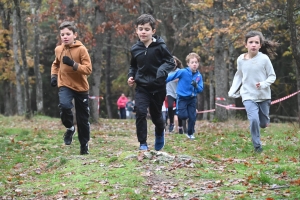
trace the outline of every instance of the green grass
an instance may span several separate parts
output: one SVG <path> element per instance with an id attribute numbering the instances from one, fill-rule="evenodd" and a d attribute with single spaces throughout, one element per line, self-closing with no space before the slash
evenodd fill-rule
<path id="1" fill-rule="evenodd" d="M 79 142 L 76 134 L 71 146 L 64 146 L 63 141 L 64 129 L 59 119 L 42 116 L 36 116 L 32 119 L 27 121 L 22 117 L 8 117 L 0 116 L 0 199 L 57 199 L 61 198 L 72 199 L 191 199 L 294 199 L 300 199 L 300 172 L 299 143 L 300 139 L 298 125 L 289 123 L 283 124 L 272 124 L 266 129 L 262 130 L 261 137 L 264 150 L 262 154 L 254 154 L 247 121 L 229 121 L 225 123 L 218 122 L 196 121 L 196 138 L 193 142 L 184 135 L 166 133 L 166 144 L 162 152 L 167 153 L 164 157 L 152 150 L 147 152 L 150 157 L 137 150 L 138 144 L 135 132 L 135 120 L 112 120 L 100 119 L 100 125 L 91 125 L 90 155 L 84 156 L 79 155 Z M 153 149 L 154 133 L 154 127 L 149 120 L 148 127 L 148 142 L 150 149 Z M 279 189 L 272 189 L 275 185 Z"/>

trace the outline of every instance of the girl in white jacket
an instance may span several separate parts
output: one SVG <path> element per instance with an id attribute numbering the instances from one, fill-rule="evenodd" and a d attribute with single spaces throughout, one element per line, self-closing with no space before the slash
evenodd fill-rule
<path id="1" fill-rule="evenodd" d="M 260 128 L 266 128 L 270 121 L 269 116 L 269 112 L 271 101 L 271 91 L 270 86 L 276 79 L 276 75 L 269 57 L 273 58 L 276 54 L 275 49 L 278 45 L 278 43 L 265 39 L 260 31 L 249 31 L 245 37 L 245 46 L 249 52 L 240 55 L 237 60 L 237 71 L 234 77 L 232 85 L 228 93 L 228 97 L 236 98 L 241 97 L 246 110 L 248 119 L 250 123 L 250 131 L 255 152 L 260 153 L 263 151 L 260 139 Z"/>

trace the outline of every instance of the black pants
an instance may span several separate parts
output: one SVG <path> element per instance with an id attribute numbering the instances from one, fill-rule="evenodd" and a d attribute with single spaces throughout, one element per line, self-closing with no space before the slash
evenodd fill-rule
<path id="1" fill-rule="evenodd" d="M 89 100 L 88 94 L 79 93 L 69 88 L 65 87 L 60 87 L 59 90 L 59 104 L 61 121 L 66 128 L 69 128 L 73 126 L 73 115 L 72 111 L 73 105 L 72 101 L 74 98 L 76 113 L 77 129 L 79 142 L 82 146 L 86 144 L 90 139 L 90 130 L 89 117 L 90 113 L 88 104 Z"/>
<path id="2" fill-rule="evenodd" d="M 176 114 L 177 108 L 177 104 L 176 99 L 169 95 L 167 96 L 168 106 L 168 114 L 170 122 L 170 124 L 174 124 L 174 115 Z M 178 116 L 178 126 L 181 127 L 182 127 L 182 121 Z M 176 110 L 173 109 L 173 105 L 175 101 L 176 105 Z"/>
<path id="3" fill-rule="evenodd" d="M 148 107 L 151 118 L 152 121 L 155 126 L 155 134 L 158 136 L 163 134 L 165 126 L 164 121 L 162 115 L 162 106 L 165 98 L 166 92 L 166 90 L 161 91 L 153 93 L 151 93 L 145 89 L 143 88 L 138 88 L 137 86 L 136 91 L 135 99 L 136 115 L 136 129 L 138 141 L 142 144 L 146 143 L 147 141 L 147 119 Z"/>
<path id="4" fill-rule="evenodd" d="M 123 108 L 121 108 L 119 109 L 120 113 L 120 119 L 126 119 L 126 111 L 125 107 Z"/>

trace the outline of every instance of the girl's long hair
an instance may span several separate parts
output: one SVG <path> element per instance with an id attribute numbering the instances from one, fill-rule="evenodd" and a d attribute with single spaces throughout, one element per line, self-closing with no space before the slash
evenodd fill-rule
<path id="1" fill-rule="evenodd" d="M 176 65 L 174 69 L 174 70 L 178 68 L 181 69 L 183 66 L 181 61 L 175 56 L 173 56 L 174 60 L 176 61 Z"/>

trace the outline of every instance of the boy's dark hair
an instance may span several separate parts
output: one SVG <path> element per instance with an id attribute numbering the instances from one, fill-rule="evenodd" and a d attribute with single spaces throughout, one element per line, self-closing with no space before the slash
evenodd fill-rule
<path id="1" fill-rule="evenodd" d="M 67 28 L 73 32 L 73 33 L 77 32 L 76 27 L 74 22 L 69 21 L 65 21 L 61 23 L 59 27 L 59 30 L 63 30 L 61 29 Z"/>
<path id="2" fill-rule="evenodd" d="M 248 39 L 252 37 L 259 36 L 261 45 L 261 47 L 259 51 L 267 55 L 271 58 L 273 58 L 277 55 L 276 51 L 276 47 L 280 46 L 279 45 L 279 43 L 266 39 L 260 31 L 256 31 L 252 30 L 254 31 L 249 31 L 245 36 L 245 43 L 247 43 Z"/>
<path id="3" fill-rule="evenodd" d="M 149 23 L 152 29 L 155 29 L 156 21 L 152 15 L 148 14 L 142 14 L 141 16 L 137 18 L 136 23 L 136 28 L 139 25 L 143 25 L 147 23 Z"/>

